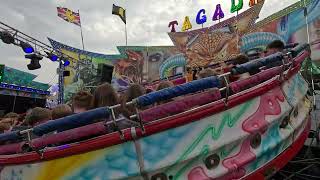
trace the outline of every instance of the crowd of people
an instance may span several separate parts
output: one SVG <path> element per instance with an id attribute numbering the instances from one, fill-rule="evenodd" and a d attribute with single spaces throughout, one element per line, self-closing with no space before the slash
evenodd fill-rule
<path id="1" fill-rule="evenodd" d="M 81 91 L 75 94 L 70 105 L 66 104 L 61 104 L 51 109 L 39 107 L 36 107 L 27 111 L 25 114 L 17 114 L 12 112 L 7 114 L 0 119 L 0 133 L 8 132 L 16 130 L 22 130 L 30 128 L 37 125 L 45 123 L 50 120 L 53 120 L 65 117 L 73 114 L 85 112 L 91 109 L 122 104 L 120 108 L 114 109 L 117 116 L 121 115 L 128 118 L 134 113 L 135 109 L 134 107 L 125 105 L 125 102 L 128 102 L 137 97 L 145 94 L 145 88 L 138 84 L 132 84 L 124 94 L 120 96 L 115 90 L 110 83 L 106 83 L 101 85 L 96 88 L 93 94 L 87 91 Z"/>
<path id="2" fill-rule="evenodd" d="M 85 91 L 81 91 L 75 94 L 73 97 L 70 105 L 66 104 L 61 104 L 51 109 L 38 107 L 28 110 L 25 114 L 21 115 L 10 112 L 0 119 L 0 133 L 8 132 L 18 130 L 25 130 L 44 123 L 74 114 L 85 112 L 91 109 L 108 106 L 108 107 L 120 104 L 122 105 L 118 108 L 113 109 L 117 118 L 128 119 L 136 112 L 136 107 L 133 105 L 126 105 L 126 103 L 131 101 L 136 98 L 152 91 L 146 90 L 141 84 L 133 84 L 126 90 L 124 94 L 118 94 L 110 83 L 106 83 L 98 86 L 93 93 Z M 186 77 L 187 81 L 220 75 L 229 72 L 235 66 L 249 62 L 249 57 L 241 54 L 230 63 L 226 63 L 215 69 L 209 68 L 202 69 L 202 70 L 195 73 L 190 71 L 190 69 L 187 70 Z M 283 51 L 285 47 L 281 41 L 275 41 L 268 45 L 266 51 L 260 53 L 259 56 L 264 57 L 274 53 Z M 238 75 L 230 75 L 228 80 L 235 81 L 245 78 L 260 71 L 259 69 L 253 69 L 251 72 Z M 158 85 L 155 91 L 174 86 L 172 82 L 168 81 L 161 81 Z M 118 124 L 120 128 L 125 128 L 132 125 L 126 121 L 122 121 Z M 158 102 L 158 105 L 170 102 L 173 100 L 169 100 Z M 274 64 L 269 66 L 276 66 Z M 96 121 L 102 121 L 101 119 Z"/>

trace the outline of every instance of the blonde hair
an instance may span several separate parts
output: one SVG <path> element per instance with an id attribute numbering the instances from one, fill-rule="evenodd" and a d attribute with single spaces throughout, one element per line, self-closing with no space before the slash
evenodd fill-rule
<path id="1" fill-rule="evenodd" d="M 45 108 L 35 107 L 37 108 L 32 109 L 30 113 L 26 115 L 26 120 L 25 120 L 27 124 L 32 126 L 42 122 L 47 121 L 51 119 L 51 115 L 52 115 L 50 110 Z"/>
<path id="2" fill-rule="evenodd" d="M 2 132 L 9 130 L 11 126 L 9 123 L 0 122 L 0 133 L 4 133 Z"/>
<path id="3" fill-rule="evenodd" d="M 78 91 L 80 92 L 76 93 L 74 97 L 73 96 L 72 105 L 73 107 L 82 108 L 86 109 L 87 110 L 91 109 L 92 104 L 93 96 L 92 94 L 86 91 Z"/>
<path id="4" fill-rule="evenodd" d="M 9 113 L 8 113 L 2 118 L 19 118 L 19 115 L 17 113 L 11 112 Z"/>
<path id="5" fill-rule="evenodd" d="M 92 104 L 92 107 L 95 108 L 115 105 L 119 103 L 119 98 L 113 87 L 108 82 L 97 87 L 95 91 L 94 92 Z"/>
<path id="6" fill-rule="evenodd" d="M 125 105 L 126 102 L 129 102 L 136 98 L 145 94 L 146 92 L 143 86 L 142 86 L 138 84 L 132 84 L 127 90 L 124 95 L 124 97 L 122 101 L 122 110 L 121 110 L 124 116 L 126 116 L 128 118 L 135 113 L 135 109 L 134 105 Z"/>
<path id="7" fill-rule="evenodd" d="M 136 98 L 145 94 L 146 93 L 144 87 L 138 84 L 132 84 L 127 90 L 124 95 L 124 100 L 127 102 L 131 101 Z"/>
<path id="8" fill-rule="evenodd" d="M 239 54 L 234 60 L 233 64 L 235 65 L 240 64 L 238 65 L 244 64 L 248 62 L 249 62 L 249 57 L 248 56 L 243 54 Z"/>
<path id="9" fill-rule="evenodd" d="M 216 76 L 217 75 L 212 69 L 208 68 L 203 70 L 199 73 L 199 78 L 201 79 L 213 76 Z"/>
<path id="10" fill-rule="evenodd" d="M 158 91 L 166 88 L 172 87 L 175 85 L 170 81 L 163 81 L 159 83 L 156 90 Z M 167 99 L 169 100 L 165 100 L 158 102 L 158 104 L 162 104 L 172 101 L 172 99 Z"/>
<path id="11" fill-rule="evenodd" d="M 72 109 L 70 108 L 71 107 L 65 104 L 61 104 L 59 105 L 54 108 L 53 107 L 52 114 L 52 119 L 57 119 L 68 116 L 72 114 Z"/>
<path id="12" fill-rule="evenodd" d="M 159 90 L 171 87 L 175 86 L 174 85 L 171 81 L 161 81 L 158 85 L 156 89 L 156 91 L 160 91 Z"/>

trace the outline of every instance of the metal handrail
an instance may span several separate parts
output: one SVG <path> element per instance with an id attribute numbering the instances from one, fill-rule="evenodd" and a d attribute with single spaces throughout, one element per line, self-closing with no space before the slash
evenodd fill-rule
<path id="1" fill-rule="evenodd" d="M 125 103 L 125 105 L 135 105 L 136 109 L 136 114 L 130 116 L 129 119 L 124 119 L 136 125 L 134 126 L 141 128 L 143 133 L 145 130 L 144 125 L 149 123 L 143 123 L 142 119 L 139 116 L 139 110 L 137 106 L 137 99 L 133 99 L 132 101 Z M 121 119 L 117 119 L 114 112 L 114 109 L 123 106 L 120 104 L 116 104 L 118 105 L 110 106 L 109 109 L 111 111 L 112 117 L 112 121 L 106 121 L 105 123 L 106 125 L 113 124 L 116 129 L 119 133 L 121 139 L 125 139 L 123 133 L 119 127 L 118 128 L 117 122 Z M 203 108 L 222 100 L 226 103 L 228 102 L 229 96 L 228 94 L 227 97 L 221 99 L 201 106 L 199 106 L 178 114 L 181 114 L 193 111 L 197 109 Z M 32 130 L 33 132 L 33 128 L 28 129 L 24 130 L 18 132 L 19 135 L 27 134 L 28 139 L 26 140 L 30 143 L 30 145 L 32 140 L 31 135 Z M 286 64 L 283 60 L 283 64 L 281 66 L 283 70 L 281 73 L 285 71 L 289 71 L 292 67 L 294 61 L 290 61 Z M 234 95 L 236 95 L 240 93 L 248 92 L 250 89 L 262 86 L 263 85 L 268 82 L 275 78 L 272 78 L 262 83 L 257 86 L 241 91 Z M 231 73 L 230 72 L 218 75 L 218 79 L 222 78 L 226 80 L 229 75 L 231 75 Z M 288 58 L 292 60 L 292 57 L 290 52 L 285 54 Z M 224 87 L 219 89 L 220 92 L 228 89 L 228 87 Z M 43 156 L 43 152 L 35 150 L 36 151 L 41 155 Z M 131 119 L 134 119 L 137 118 L 138 122 Z M 155 121 L 159 121 L 166 118 L 162 118 L 158 120 Z M 280 74 L 274 77 L 280 76 L 282 75 Z"/>

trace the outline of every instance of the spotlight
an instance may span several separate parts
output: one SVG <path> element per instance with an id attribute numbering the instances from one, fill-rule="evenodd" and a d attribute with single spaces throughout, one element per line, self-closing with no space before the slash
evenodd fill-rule
<path id="1" fill-rule="evenodd" d="M 48 52 L 46 52 L 47 56 L 50 60 L 54 62 L 58 60 L 59 57 L 56 55 L 52 53 Z"/>
<path id="2" fill-rule="evenodd" d="M 24 52 L 28 54 L 33 53 L 34 52 L 34 48 L 28 43 L 26 42 L 20 41 L 20 45 Z"/>
<path id="3" fill-rule="evenodd" d="M 70 65 L 70 61 L 68 60 L 63 60 L 63 65 L 66 67 Z"/>
<path id="4" fill-rule="evenodd" d="M 29 70 L 33 70 L 41 68 L 41 66 L 39 62 L 39 61 L 43 59 L 44 58 L 40 55 L 36 54 L 28 54 L 30 55 L 25 55 L 25 59 L 26 58 L 31 60 L 30 64 L 27 65 L 27 66 Z"/>
<path id="5" fill-rule="evenodd" d="M 64 71 L 63 74 L 64 77 L 66 77 L 70 76 L 70 71 Z"/>
<path id="6" fill-rule="evenodd" d="M 50 59 L 53 61 L 57 61 L 58 60 L 58 56 L 53 54 L 50 56 Z"/>
<path id="7" fill-rule="evenodd" d="M 14 42 L 14 37 L 7 31 L 3 31 L 1 32 L 0 33 L 0 37 L 4 43 L 9 44 L 13 44 Z"/>

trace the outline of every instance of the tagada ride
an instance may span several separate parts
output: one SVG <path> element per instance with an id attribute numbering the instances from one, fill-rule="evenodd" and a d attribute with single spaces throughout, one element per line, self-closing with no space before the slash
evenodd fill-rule
<path id="1" fill-rule="evenodd" d="M 217 77 L 211 77 L 179 85 L 141 96 L 128 104 L 137 106 L 137 114 L 132 116 L 132 120 L 115 119 L 114 109 L 120 106 L 99 108 L 42 124 L 28 130 L 11 132 L 0 135 L 1 146 L 0 151 L 1 179 L 138 179 L 164 180 L 169 179 L 187 179 L 191 180 L 212 179 L 262 179 L 270 176 L 286 165 L 298 152 L 304 144 L 310 129 L 310 121 L 311 101 L 307 99 L 308 84 L 299 72 L 303 61 L 310 56 L 310 45 L 300 45 L 286 53 L 279 53 L 244 64 L 233 68 L 231 72 Z M 245 79 L 229 83 L 227 76 L 248 72 L 252 68 L 260 68 L 273 62 L 282 62 L 282 65 L 267 69 Z M 130 128 L 120 129 L 118 125 L 120 121 L 130 121 L 136 125 Z M 168 103 L 151 107 L 145 110 L 139 110 L 163 100 L 175 99 Z M 108 119 L 104 121 L 96 122 L 97 119 Z M 39 138 L 32 138 L 35 134 Z"/>

